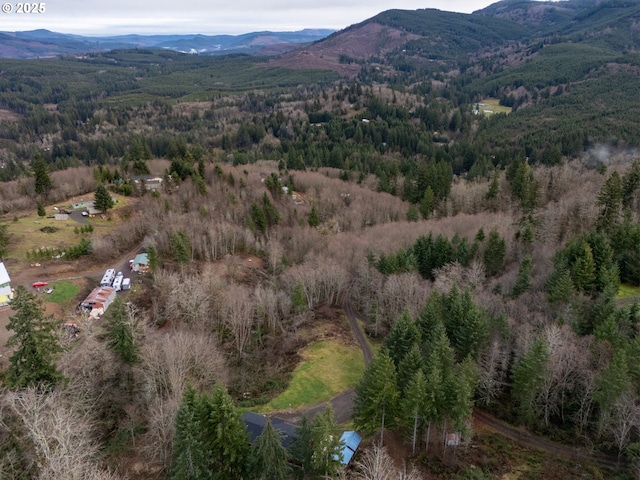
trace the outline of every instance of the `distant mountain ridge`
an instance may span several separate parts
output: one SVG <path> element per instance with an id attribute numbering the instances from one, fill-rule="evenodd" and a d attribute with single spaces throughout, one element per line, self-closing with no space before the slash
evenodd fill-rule
<path id="1" fill-rule="evenodd" d="M 239 53 L 260 54 L 261 48 L 272 48 L 278 45 L 278 51 L 283 52 L 324 38 L 335 31 L 328 29 L 308 29 L 292 32 L 276 32 L 266 31 L 235 35 L 204 35 L 200 34 L 178 35 L 141 35 L 133 34 L 127 35 L 92 37 L 54 32 L 44 29 L 30 31 L 10 32 L 0 32 L 0 58 L 19 58 L 24 59 L 54 57 L 59 55 L 80 54 L 118 49 L 139 48 L 158 48 L 193 54 L 209 55 Z"/>

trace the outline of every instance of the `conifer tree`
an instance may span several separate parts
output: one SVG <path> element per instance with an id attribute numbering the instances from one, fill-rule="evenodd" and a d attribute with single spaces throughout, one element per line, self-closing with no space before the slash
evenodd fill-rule
<path id="1" fill-rule="evenodd" d="M 548 359 L 548 354 L 546 345 L 542 339 L 536 339 L 529 349 L 522 357 L 514 368 L 512 374 L 513 379 L 512 390 L 512 394 L 518 405 L 518 412 L 521 420 L 527 424 L 531 425 L 537 417 L 537 411 L 535 401 L 540 388 L 545 379 Z"/>
<path id="2" fill-rule="evenodd" d="M 0 260 L 3 260 L 6 256 L 8 252 L 10 243 L 10 238 L 8 230 L 8 224 L 0 224 Z"/>
<path id="3" fill-rule="evenodd" d="M 320 222 L 315 205 L 313 205 L 311 211 L 309 215 L 308 222 L 309 226 L 316 228 L 320 223 Z"/>
<path id="4" fill-rule="evenodd" d="M 288 479 L 290 470 L 288 462 L 289 455 L 287 450 L 282 444 L 282 434 L 274 428 L 269 418 L 267 418 L 267 422 L 261 434 L 256 440 L 252 449 L 252 464 L 253 478 L 257 480 L 284 480 Z"/>
<path id="5" fill-rule="evenodd" d="M 313 451 L 311 458 L 311 462 L 315 473 L 322 475 L 326 478 L 332 478 L 342 468 L 342 454 L 341 450 L 342 446 L 338 426 L 335 421 L 332 407 L 329 402 L 325 409 L 315 417 L 311 426 Z"/>
<path id="6" fill-rule="evenodd" d="M 46 215 L 46 211 L 42 203 L 43 202 L 37 202 L 37 212 L 38 216 L 43 217 L 47 216 Z"/>
<path id="7" fill-rule="evenodd" d="M 379 428 L 381 429 L 381 442 L 382 444 L 385 425 L 393 422 L 399 397 L 399 392 L 397 382 L 397 375 L 394 363 L 386 350 L 382 350 L 368 366 L 362 379 L 356 387 L 356 397 L 353 412 L 353 418 L 356 426 L 368 432 L 372 432 Z"/>
<path id="8" fill-rule="evenodd" d="M 422 369 L 424 365 L 424 359 L 419 344 L 415 343 L 404 357 L 398 364 L 398 372 L 397 376 L 398 380 L 398 386 L 401 392 L 404 393 L 404 391 L 417 371 Z"/>
<path id="9" fill-rule="evenodd" d="M 312 461 L 313 457 L 313 438 L 312 423 L 304 414 L 296 430 L 296 436 L 293 440 L 291 447 L 291 457 L 297 464 L 301 466 L 303 474 L 311 473 L 313 469 L 313 465 Z"/>
<path id="10" fill-rule="evenodd" d="M 159 266 L 159 259 L 157 250 L 155 246 L 151 245 L 147 248 L 148 262 L 149 270 L 152 272 L 158 271 L 157 270 Z"/>
<path id="11" fill-rule="evenodd" d="M 523 293 L 530 288 L 532 270 L 533 268 L 533 260 L 531 256 L 527 255 L 527 256 L 523 258 L 518 270 L 517 278 L 512 290 L 512 296 L 517 297 Z"/>
<path id="12" fill-rule="evenodd" d="M 499 193 L 499 172 L 500 171 L 496 170 L 493 175 L 487 192 L 485 197 L 488 201 L 497 197 Z"/>
<path id="13" fill-rule="evenodd" d="M 224 387 L 217 385 L 211 395 L 203 399 L 204 405 L 205 403 L 202 434 L 202 443 L 208 447 L 208 470 L 214 475 L 210 477 L 214 480 L 230 480 L 243 478 L 247 471 L 250 450 L 244 423 Z"/>
<path id="14" fill-rule="evenodd" d="M 245 426 L 225 389 L 218 384 L 210 395 L 200 395 L 190 387 L 186 391 L 176 418 L 176 431 L 174 443 L 174 459 L 171 480 L 188 480 L 195 479 L 218 480 L 233 480 L 243 478 L 248 473 L 249 447 Z"/>
<path id="15" fill-rule="evenodd" d="M 629 372 L 629 366 L 626 353 L 623 349 L 615 352 L 608 366 L 601 371 L 596 379 L 596 392 L 592 395 L 600 410 L 600 418 L 601 428 L 608 420 L 615 403 L 621 396 L 632 389 L 633 384 Z"/>
<path id="16" fill-rule="evenodd" d="M 128 311 L 128 307 L 123 301 L 121 297 L 117 297 L 113 302 L 109 310 L 106 325 L 106 332 L 109 346 L 120 359 L 123 362 L 130 365 L 137 362 L 139 346 L 136 344 L 135 319 L 133 312 Z"/>
<path id="17" fill-rule="evenodd" d="M 447 417 L 451 420 L 456 431 L 464 431 L 468 422 L 471 418 L 473 406 L 473 396 L 477 382 L 477 367 L 475 361 L 468 356 L 461 362 L 456 364 L 451 375 L 445 379 L 445 395 L 447 404 L 446 413 Z"/>
<path id="18" fill-rule="evenodd" d="M 96 209 L 101 211 L 104 213 L 109 209 L 113 208 L 113 200 L 110 194 L 105 186 L 102 183 L 97 186 L 96 191 L 94 195 L 94 205 Z"/>
<path id="19" fill-rule="evenodd" d="M 59 324 L 51 317 L 45 317 L 41 300 L 20 284 L 16 289 L 14 297 L 11 301 L 11 307 L 15 314 L 9 317 L 7 329 L 14 332 L 5 345 L 9 348 L 16 347 L 9 359 L 10 364 L 6 371 L 5 378 L 7 385 L 14 390 L 29 387 L 48 389 L 52 387 L 63 378 L 55 366 L 55 356 L 62 351 L 55 331 Z"/>
<path id="20" fill-rule="evenodd" d="M 503 238 L 501 238 L 496 228 L 490 232 L 483 256 L 483 262 L 488 276 L 495 276 L 503 271 L 506 251 L 506 244 Z"/>
<path id="21" fill-rule="evenodd" d="M 424 372 L 420 369 L 414 375 L 406 387 L 402 407 L 403 416 L 407 425 L 411 429 L 412 447 L 412 452 L 415 456 L 418 436 L 422 427 L 424 420 L 430 418 L 435 412 L 435 404 L 433 396 L 429 395 L 427 381 Z"/>
<path id="22" fill-rule="evenodd" d="M 385 346 L 396 367 L 406 355 L 414 344 L 418 342 L 420 338 L 420 334 L 415 323 L 409 314 L 408 310 L 404 310 L 399 319 L 392 325 L 391 330 L 385 341 Z"/>
<path id="23" fill-rule="evenodd" d="M 430 217 L 435 205 L 435 195 L 433 189 L 428 185 L 420 202 L 419 209 L 423 219 L 427 219 Z"/>
<path id="24" fill-rule="evenodd" d="M 443 304 L 442 311 L 445 312 L 444 319 L 444 323 L 447 334 L 456 352 L 458 359 L 463 359 L 469 356 L 475 358 L 487 339 L 489 330 L 486 315 L 472 300 L 469 291 L 462 292 L 461 294 L 455 286 L 448 295 L 442 297 Z"/>
<path id="25" fill-rule="evenodd" d="M 36 154 L 33 163 L 33 171 L 35 179 L 35 190 L 36 194 L 41 196 L 45 199 L 47 198 L 49 193 L 53 187 L 51 179 L 50 179 L 47 166 L 44 160 L 40 154 Z"/>
<path id="26" fill-rule="evenodd" d="M 614 171 L 607 180 L 601 190 L 598 196 L 598 205 L 602 208 L 597 222 L 598 228 L 606 233 L 611 234 L 619 222 L 623 200 L 623 188 L 622 181 L 618 173 Z"/>
<path id="27" fill-rule="evenodd" d="M 201 431 L 202 427 L 199 420 L 200 398 L 190 385 L 185 392 L 182 402 L 177 412 L 175 423 L 176 430 L 173 445 L 173 462 L 170 476 L 170 480 L 203 480 L 211 478 L 207 470 L 207 460 L 208 450 L 202 442 Z"/>

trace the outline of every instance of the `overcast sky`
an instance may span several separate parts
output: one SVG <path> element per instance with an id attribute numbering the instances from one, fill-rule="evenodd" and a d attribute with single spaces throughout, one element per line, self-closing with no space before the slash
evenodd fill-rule
<path id="1" fill-rule="evenodd" d="M 0 0 L 2 7 L 0 14 L 0 31 L 22 31 L 42 28 L 62 33 L 72 33 L 86 35 L 107 35 L 134 33 L 145 34 L 197 33 L 208 34 L 238 34 L 265 30 L 278 31 L 294 31 L 306 28 L 322 28 L 341 29 L 364 20 L 390 8 L 409 9 L 430 8 L 467 13 L 483 8 L 497 0 L 309 0 L 101 0 L 46 0 L 40 4 L 44 6 L 44 13 L 18 14 L 19 2 L 15 0 Z M 10 6 L 12 11 L 4 13 Z"/>

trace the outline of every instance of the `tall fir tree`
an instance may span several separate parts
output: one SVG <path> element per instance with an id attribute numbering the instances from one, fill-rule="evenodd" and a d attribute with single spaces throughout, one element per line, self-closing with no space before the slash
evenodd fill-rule
<path id="1" fill-rule="evenodd" d="M 498 233 L 497 229 L 493 229 L 490 233 L 485 248 L 483 256 L 483 262 L 488 276 L 495 276 L 502 272 L 504 266 L 506 251 L 506 244 L 503 238 Z"/>
<path id="2" fill-rule="evenodd" d="M 213 393 L 204 399 L 206 406 L 205 410 L 206 414 L 203 424 L 203 442 L 210 448 L 208 463 L 210 471 L 215 474 L 211 477 L 215 480 L 230 480 L 243 478 L 247 471 L 249 455 L 249 445 L 244 423 L 224 387 L 219 385 L 214 388 Z"/>
<path id="3" fill-rule="evenodd" d="M 282 444 L 282 434 L 274 428 L 268 417 L 262 432 L 255 442 L 252 449 L 252 475 L 255 480 L 285 480 L 289 478 L 290 468 L 288 463 L 289 455 L 287 450 Z"/>
<path id="4" fill-rule="evenodd" d="M 173 463 L 171 469 L 170 480 L 206 480 L 211 478 L 207 470 L 207 462 L 208 450 L 202 441 L 201 432 L 201 425 L 199 419 L 200 399 L 193 387 L 189 386 L 185 392 L 180 406 L 177 412 L 175 422 L 175 434 L 173 444 Z"/>
<path id="5" fill-rule="evenodd" d="M 313 438 L 312 423 L 305 414 L 302 418 L 296 430 L 296 435 L 293 440 L 290 451 L 291 457 L 296 464 L 300 465 L 303 475 L 310 474 L 313 470 Z"/>
<path id="6" fill-rule="evenodd" d="M 356 397 L 353 412 L 353 419 L 356 426 L 368 432 L 372 432 L 380 428 L 381 434 L 381 444 L 383 441 L 384 429 L 388 425 L 393 423 L 397 409 L 399 397 L 399 392 L 397 382 L 397 375 L 394 363 L 387 350 L 383 349 L 368 366 L 362 379 L 356 387 Z"/>
<path id="7" fill-rule="evenodd" d="M 411 432 L 412 444 L 412 452 L 415 456 L 418 437 L 425 423 L 425 420 L 430 418 L 435 412 L 435 403 L 433 398 L 428 391 L 427 381 L 424 372 L 420 369 L 414 375 L 406 387 L 404 397 L 402 403 L 402 412 L 405 424 Z"/>
<path id="8" fill-rule="evenodd" d="M 327 478 L 333 478 L 339 471 L 342 467 L 342 446 L 340 438 L 338 426 L 334 418 L 334 413 L 331 405 L 329 402 L 325 409 L 315 417 L 311 426 L 313 451 L 311 461 L 314 472 Z"/>
<path id="9" fill-rule="evenodd" d="M 136 341 L 136 328 L 135 317 L 127 305 L 123 302 L 122 297 L 117 297 L 113 302 L 108 312 L 105 324 L 107 338 L 109 346 L 123 363 L 131 365 L 137 362 L 138 358 L 139 347 Z"/>
<path id="10" fill-rule="evenodd" d="M 526 424 L 531 425 L 538 419 L 536 404 L 536 398 L 545 379 L 549 357 L 546 344 L 542 339 L 536 339 L 528 350 L 517 363 L 512 372 L 512 396 L 516 400 L 519 417 Z"/>
<path id="11" fill-rule="evenodd" d="M 94 205 L 96 209 L 101 211 L 104 213 L 113 207 L 113 200 L 110 194 L 104 184 L 100 183 L 97 187 L 94 196 Z"/>
<path id="12" fill-rule="evenodd" d="M 404 310 L 401 315 L 392 326 L 391 330 L 384 343 L 396 367 L 406 355 L 414 344 L 420 340 L 420 333 L 408 310 Z"/>
<path id="13" fill-rule="evenodd" d="M 530 288 L 531 278 L 533 266 L 533 260 L 531 256 L 527 255 L 522 260 L 519 267 L 517 276 L 516 281 L 512 289 L 512 296 L 517 297 L 526 291 Z"/>
<path id="14" fill-rule="evenodd" d="M 622 181 L 618 173 L 614 171 L 606 181 L 599 193 L 597 204 L 601 207 L 601 211 L 597 221 L 598 228 L 608 234 L 612 233 L 617 225 L 621 215 L 623 200 L 623 186 Z"/>
<path id="15" fill-rule="evenodd" d="M 9 318 L 7 329 L 14 332 L 5 345 L 9 348 L 16 347 L 9 359 L 9 366 L 6 371 L 5 378 L 7 385 L 12 389 L 20 389 L 28 387 L 36 387 L 46 389 L 51 388 L 63 378 L 55 364 L 56 355 L 62 351 L 56 331 L 59 325 L 51 316 L 45 318 L 41 300 L 20 284 L 16 289 L 14 297 L 11 301 L 11 307 L 15 314 Z"/>
<path id="16" fill-rule="evenodd" d="M 218 480 L 234 480 L 243 478 L 247 475 L 250 451 L 248 437 L 245 430 L 245 426 L 225 389 L 218 385 L 211 394 L 200 395 L 191 388 L 187 389 L 176 419 L 176 431 L 174 445 L 174 459 L 171 480 L 188 480 L 195 479 Z"/>
<path id="17" fill-rule="evenodd" d="M 53 185 L 49 175 L 48 168 L 46 163 L 40 154 L 36 154 L 32 166 L 35 179 L 35 190 L 36 194 L 41 196 L 45 200 L 53 187 Z"/>

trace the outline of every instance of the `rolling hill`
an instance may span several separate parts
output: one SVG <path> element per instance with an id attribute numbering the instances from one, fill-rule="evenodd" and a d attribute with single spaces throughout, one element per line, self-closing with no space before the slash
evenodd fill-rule
<path id="1" fill-rule="evenodd" d="M 213 55 L 236 53 L 257 53 L 264 47 L 278 46 L 280 52 L 293 48 L 298 45 L 312 42 L 325 37 L 334 31 L 323 29 L 307 29 L 296 32 L 254 32 L 241 35 L 154 35 L 150 36 L 138 35 L 109 36 L 105 37 L 88 37 L 63 34 L 41 29 L 32 31 L 16 32 L 0 32 L 0 58 L 45 58 L 68 54 L 82 54 L 116 49 L 149 48 L 166 49 L 190 54 Z"/>

